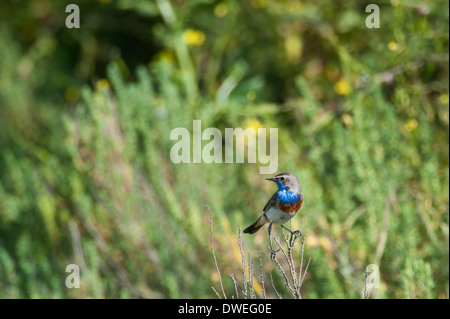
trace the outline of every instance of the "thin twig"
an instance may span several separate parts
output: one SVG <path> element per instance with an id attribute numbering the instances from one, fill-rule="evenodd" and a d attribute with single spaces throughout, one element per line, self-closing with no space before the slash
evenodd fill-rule
<path id="1" fill-rule="evenodd" d="M 305 237 L 303 237 L 301 248 L 300 265 L 298 274 L 295 269 L 295 265 L 293 249 L 299 241 L 301 236 L 295 233 L 291 232 L 288 237 L 283 227 L 282 229 L 283 236 L 286 248 L 283 247 L 279 238 L 274 238 L 275 242 L 278 246 L 287 263 L 289 271 L 289 276 L 283 268 L 278 260 L 275 258 L 272 260 L 277 263 L 278 269 L 285 282 L 286 286 L 295 299 L 302 299 L 301 292 L 301 288 L 307 272 L 311 260 L 310 258 L 303 273 L 304 255 Z M 292 223 L 290 229 L 286 228 L 286 231 L 292 231 Z M 303 219 L 302 224 L 300 229 L 300 235 L 303 227 Z"/>
<path id="2" fill-rule="evenodd" d="M 285 286 L 290 290 L 294 297 L 296 296 L 295 291 L 291 285 L 285 271 L 283 269 L 280 263 L 276 257 L 275 256 L 274 260 L 278 266 L 278 269 L 285 281 Z M 280 242 L 279 238 L 274 238 L 276 243 L 280 248 L 286 260 L 288 260 L 288 258 Z M 292 276 L 292 271 L 291 274 Z"/>
<path id="3" fill-rule="evenodd" d="M 279 237 L 273 237 L 275 244 L 280 248 L 276 251 L 281 251 L 281 255 L 286 261 L 282 260 L 284 266 L 286 262 L 289 271 L 284 269 L 281 263 L 276 257 L 276 255 L 270 247 L 268 248 L 271 255 L 271 260 L 277 264 L 278 270 L 285 283 L 286 287 L 295 299 L 301 299 L 301 288 L 305 279 L 310 263 L 311 259 L 309 259 L 304 270 L 304 258 L 305 238 L 301 233 L 303 226 L 303 220 L 299 231 L 292 232 L 292 224 L 287 228 L 282 229 L 284 245 Z M 243 285 L 241 286 L 236 279 L 233 274 L 229 274 L 232 280 L 235 288 L 235 295 L 231 295 L 232 299 L 242 297 L 246 299 L 256 299 L 257 297 L 255 290 L 254 279 L 255 274 L 254 261 L 250 251 L 247 257 L 243 247 L 243 240 L 240 226 L 239 225 L 238 240 L 242 263 Z M 220 273 L 213 247 L 213 223 L 211 211 L 207 205 L 210 215 L 211 239 L 211 247 L 217 271 L 219 275 L 220 283 L 224 298 L 226 298 Z M 299 243 L 302 236 L 303 238 L 301 247 L 300 266 L 297 274 L 293 248 Z M 262 257 L 261 251 L 259 251 L 259 264 L 260 280 L 262 288 L 262 297 L 267 298 L 263 272 Z M 278 298 L 282 299 L 282 295 L 276 289 L 271 272 L 269 272 L 272 286 Z M 220 294 L 213 288 L 216 294 L 220 299 Z M 290 232 L 289 236 L 286 232 Z"/>
<path id="4" fill-rule="evenodd" d="M 274 284 L 273 277 L 272 278 L 272 274 L 270 271 L 269 275 L 270 274 L 271 283 L 273 288 L 279 299 L 282 299 L 282 297 L 278 291 L 277 290 Z"/>
<path id="5" fill-rule="evenodd" d="M 305 239 L 304 237 L 302 241 L 301 256 L 300 263 L 299 274 L 299 278 L 300 282 L 297 287 L 297 292 L 300 296 L 300 288 L 301 288 L 304 277 L 304 275 L 302 278 L 303 265 L 304 255 L 304 251 Z M 305 271 L 305 276 L 306 274 L 306 269 Z"/>
<path id="6" fill-rule="evenodd" d="M 367 281 L 368 275 L 366 271 L 364 272 L 365 284 L 363 294 L 363 299 L 369 299 L 369 293 L 367 289 Z"/>
<path id="7" fill-rule="evenodd" d="M 292 287 L 289 282 L 289 280 L 286 274 L 278 260 L 275 258 L 274 260 L 278 266 L 278 269 L 280 273 L 284 279 L 285 281 L 285 285 L 290 291 L 295 298 L 296 294 L 295 291 Z"/>
<path id="8" fill-rule="evenodd" d="M 245 299 L 248 299 L 246 292 L 247 291 L 244 291 L 234 277 L 234 276 L 231 272 L 230 276 L 232 279 L 234 283 L 236 291 L 237 297 L 238 298 L 237 288 L 239 288 L 244 296 Z"/>
<path id="9" fill-rule="evenodd" d="M 249 252 L 249 266 L 248 273 L 249 271 L 250 296 L 251 299 L 256 299 L 256 296 L 254 291 L 253 278 L 253 261 L 251 257 L 251 252 Z"/>
<path id="10" fill-rule="evenodd" d="M 239 226 L 238 240 L 240 249 L 242 263 L 243 277 L 243 281 L 244 285 L 245 295 L 247 295 L 247 282 L 248 282 L 245 271 L 246 269 L 245 255 L 243 250 L 242 241 L 241 231 Z"/>
<path id="11" fill-rule="evenodd" d="M 260 270 L 260 279 L 262 287 L 263 300 L 264 299 L 266 299 L 265 284 L 264 285 L 263 271 L 262 262 L 261 251 L 259 251 Z"/>
<path id="12" fill-rule="evenodd" d="M 214 287 L 211 287 L 214 292 L 215 292 L 219 299 L 221 299 L 221 298 L 219 294 Z"/>
<path id="13" fill-rule="evenodd" d="M 214 250 L 213 245 L 213 220 L 212 213 L 208 205 L 205 204 L 209 212 L 210 216 L 210 230 L 211 236 L 210 243 L 211 249 L 213 256 L 216 268 L 218 273 L 219 279 L 220 284 L 223 295 L 226 300 L 227 298 L 224 289 L 221 277 L 220 271 L 218 266 L 217 261 Z M 220 297 L 215 290 L 214 290 L 219 297 L 220 299 Z"/>
<path id="14" fill-rule="evenodd" d="M 306 276 L 307 272 L 308 269 L 310 264 L 311 258 L 310 259 L 309 257 L 308 262 L 305 268 L 305 271 L 302 277 L 299 287 L 302 287 L 303 282 Z"/>
<path id="15" fill-rule="evenodd" d="M 394 67 L 390 69 L 375 75 L 374 78 L 375 82 L 392 82 L 395 76 L 403 73 L 409 71 L 414 71 L 420 68 L 430 62 L 438 63 L 445 62 L 449 62 L 449 56 L 447 52 L 443 54 L 435 54 L 430 56 L 426 59 L 419 60 L 405 63 Z"/>

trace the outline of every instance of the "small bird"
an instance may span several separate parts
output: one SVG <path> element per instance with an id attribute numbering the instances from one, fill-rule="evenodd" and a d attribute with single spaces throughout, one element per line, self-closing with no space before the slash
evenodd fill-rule
<path id="1" fill-rule="evenodd" d="M 292 234 L 298 236 L 299 231 L 293 231 L 282 225 L 296 215 L 297 211 L 301 208 L 303 201 L 303 197 L 300 183 L 296 177 L 296 176 L 291 173 L 285 172 L 276 175 L 275 177 L 265 179 L 275 182 L 278 187 L 278 191 L 275 192 L 264 207 L 262 215 L 252 224 L 243 230 L 244 233 L 255 234 L 264 224 L 269 223 L 268 231 L 270 240 L 271 242 L 271 229 L 273 224 L 280 225 Z M 271 246 L 271 251 L 274 252 Z"/>

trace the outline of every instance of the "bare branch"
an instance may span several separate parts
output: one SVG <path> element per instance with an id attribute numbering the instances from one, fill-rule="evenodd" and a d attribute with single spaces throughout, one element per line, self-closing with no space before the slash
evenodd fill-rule
<path id="1" fill-rule="evenodd" d="M 210 216 L 210 234 L 211 234 L 210 238 L 210 243 L 211 249 L 216 267 L 218 273 L 219 279 L 220 284 L 223 295 L 226 300 L 227 298 L 224 289 L 221 277 L 220 271 L 218 266 L 217 261 L 214 250 L 213 245 L 213 220 L 212 213 L 208 205 L 205 204 L 209 212 Z M 214 290 L 219 297 L 220 299 L 220 297 L 215 290 Z"/>

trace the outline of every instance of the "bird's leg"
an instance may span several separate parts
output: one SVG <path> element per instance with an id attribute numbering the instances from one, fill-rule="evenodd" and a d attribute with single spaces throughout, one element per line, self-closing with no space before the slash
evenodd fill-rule
<path id="1" fill-rule="evenodd" d="M 290 229 L 283 225 L 280 226 L 282 227 L 291 233 L 291 235 L 298 236 L 296 237 L 301 236 L 301 230 L 298 230 L 294 231 Z"/>
<path id="2" fill-rule="evenodd" d="M 273 249 L 272 240 L 271 232 L 273 223 L 270 223 L 268 229 L 269 238 L 270 244 L 270 248 L 269 248 L 271 255 L 271 260 L 273 261 L 275 259 L 275 255 L 280 249 L 280 248 L 277 250 L 276 251 Z"/>
<path id="3" fill-rule="evenodd" d="M 289 241 L 290 248 L 291 247 L 293 247 L 296 242 L 296 241 L 302 234 L 301 235 L 301 230 L 292 231 L 292 230 L 288 228 L 283 225 L 281 225 L 281 227 L 287 230 L 291 235 Z"/>

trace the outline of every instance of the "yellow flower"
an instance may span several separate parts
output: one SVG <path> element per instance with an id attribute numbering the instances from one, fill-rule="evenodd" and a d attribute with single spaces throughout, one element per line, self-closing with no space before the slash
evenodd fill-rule
<path id="1" fill-rule="evenodd" d="M 351 93 L 352 89 L 350 85 L 346 80 L 342 79 L 337 82 L 336 82 L 334 86 L 334 90 L 340 95 L 347 95 Z"/>
<path id="2" fill-rule="evenodd" d="M 108 80 L 106 79 L 101 79 L 96 82 L 95 87 L 96 91 L 102 91 L 109 90 L 110 88 L 110 84 Z"/>
<path id="3" fill-rule="evenodd" d="M 248 118 L 245 122 L 245 127 L 247 128 L 251 128 L 255 130 L 257 132 L 258 129 L 263 127 L 261 122 L 256 118 L 254 117 L 250 117 L 252 118 Z"/>
<path id="4" fill-rule="evenodd" d="M 227 15 L 228 11 L 228 7 L 223 3 L 219 3 L 214 9 L 214 13 L 216 17 L 221 18 Z"/>
<path id="5" fill-rule="evenodd" d="M 297 36 L 293 35 L 286 38 L 284 43 L 285 49 L 287 56 L 288 61 L 293 64 L 299 63 L 301 58 L 303 47 L 303 43 L 301 38 Z"/>
<path id="6" fill-rule="evenodd" d="M 443 94 L 439 96 L 439 101 L 443 104 L 449 104 L 449 94 Z"/>
<path id="7" fill-rule="evenodd" d="M 405 127 L 407 131 L 411 131 L 415 130 L 418 126 L 419 123 L 418 122 L 416 119 L 410 119 L 405 125 Z"/>
<path id="8" fill-rule="evenodd" d="M 399 46 L 398 43 L 397 43 L 393 41 L 392 41 L 388 43 L 388 49 L 391 51 L 397 51 Z"/>
<path id="9" fill-rule="evenodd" d="M 204 43 L 205 39 L 205 34 L 201 31 L 193 29 L 187 29 L 183 34 L 183 41 L 189 46 L 200 46 Z"/>
<path id="10" fill-rule="evenodd" d="M 170 63 L 174 63 L 175 62 L 175 58 L 173 52 L 169 50 L 164 50 L 160 51 L 155 55 L 153 59 L 157 61 L 165 61 Z"/>
<path id="11" fill-rule="evenodd" d="M 244 125 L 244 131 L 248 134 L 248 138 L 244 138 L 244 139 L 240 141 L 243 141 L 244 146 L 249 147 L 255 147 L 257 146 L 253 144 L 257 142 L 256 141 L 258 130 L 259 128 L 263 128 L 263 126 L 261 122 L 255 117 L 250 117 L 245 120 L 243 127 Z M 247 132 L 247 129 L 251 129 L 249 130 Z"/>

